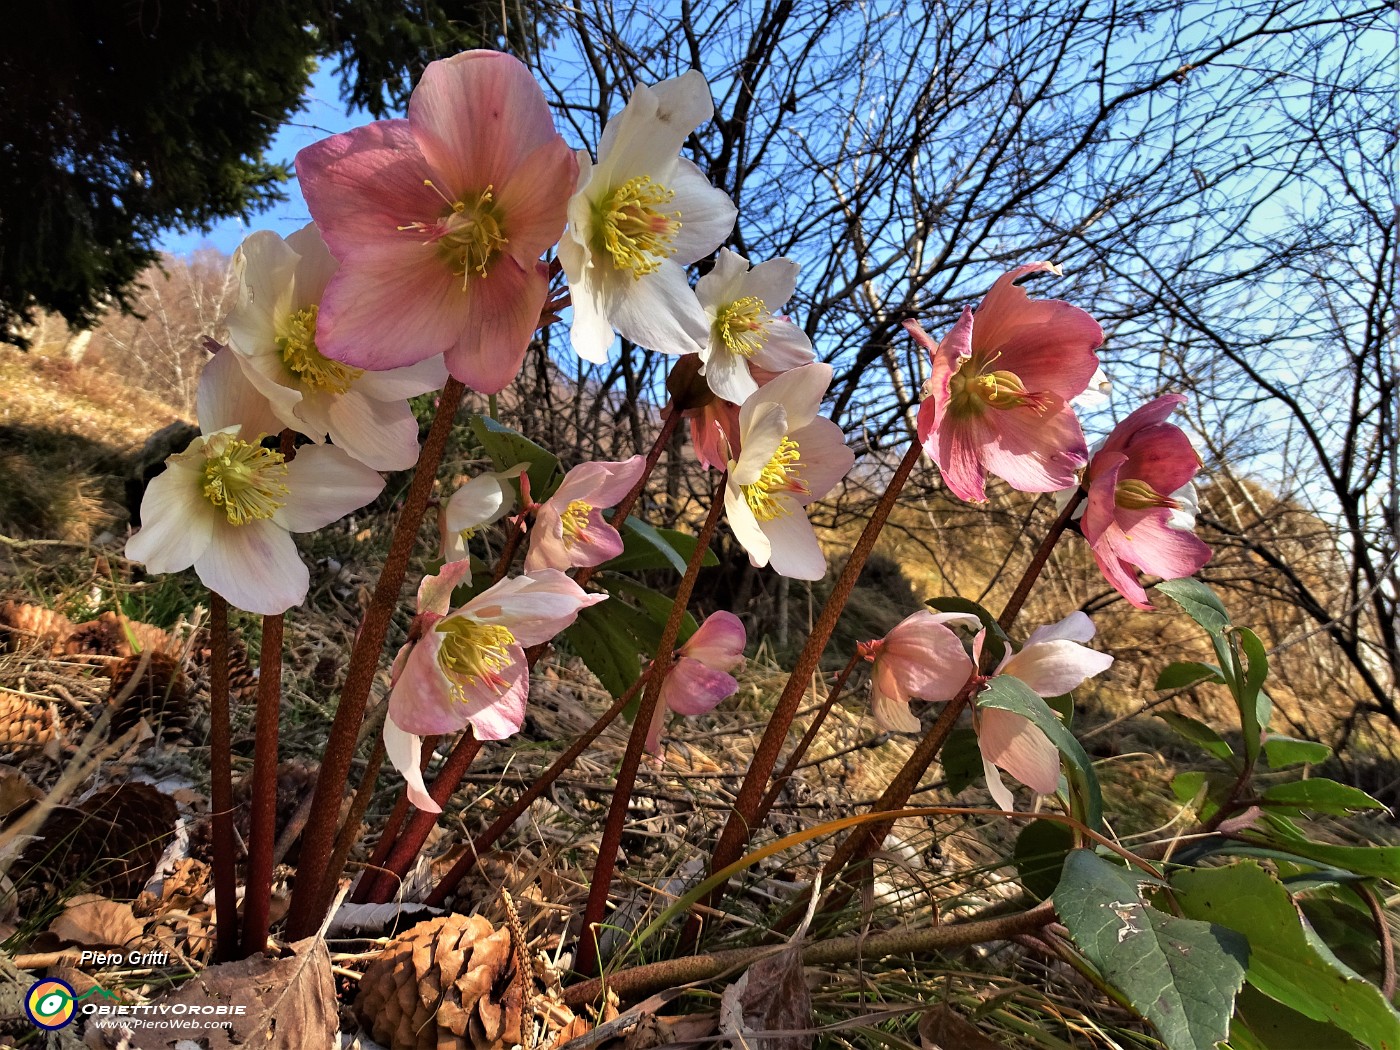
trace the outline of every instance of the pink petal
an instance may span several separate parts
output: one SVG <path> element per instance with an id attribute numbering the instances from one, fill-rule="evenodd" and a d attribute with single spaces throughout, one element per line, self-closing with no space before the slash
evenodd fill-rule
<path id="1" fill-rule="evenodd" d="M 1185 396 L 1177 394 L 1167 394 L 1159 397 L 1133 411 L 1116 426 L 1105 441 L 1100 451 L 1111 453 L 1124 451 L 1124 447 L 1139 431 L 1165 422 L 1175 410 L 1186 402 Z"/>
<path id="2" fill-rule="evenodd" d="M 383 728 L 383 736 L 386 754 L 394 768 L 403 776 L 409 801 L 418 808 L 428 813 L 442 813 L 441 807 L 430 797 L 420 769 L 422 742 L 420 737 L 408 733 L 397 726 L 392 717 L 386 717 Z"/>
<path id="3" fill-rule="evenodd" d="M 491 262 L 488 277 L 470 277 L 462 299 L 467 304 L 456 344 L 446 350 L 445 359 L 449 372 L 468 387 L 484 394 L 498 393 L 513 381 L 520 369 L 531 339 L 539 325 L 541 312 L 548 292 L 547 270 L 541 265 L 522 266 L 510 255 L 501 255 Z"/>
<path id="4" fill-rule="evenodd" d="M 660 702 L 670 710 L 685 716 L 694 716 L 707 713 L 738 690 L 738 682 L 734 677 L 722 671 L 709 667 L 697 660 L 685 657 L 674 662 L 663 683 Z"/>
<path id="5" fill-rule="evenodd" d="M 524 572 L 533 574 L 543 570 L 565 570 L 572 567 L 570 551 L 564 540 L 560 511 L 547 502 L 537 513 L 529 534 L 530 542 L 524 563 Z"/>
<path id="6" fill-rule="evenodd" d="M 1095 560 L 1106 580 L 1131 604 L 1139 609 L 1150 610 L 1153 606 L 1143 588 L 1138 582 L 1132 566 L 1122 560 L 1108 550 L 1106 544 L 1092 550 Z"/>
<path id="7" fill-rule="evenodd" d="M 419 613 L 433 613 L 444 617 L 451 605 L 451 593 L 459 586 L 470 581 L 471 573 L 469 560 L 446 562 L 437 575 L 426 575 L 421 581 L 417 596 L 417 609 Z"/>
<path id="8" fill-rule="evenodd" d="M 405 732 L 423 736 L 455 732 L 466 724 L 459 705 L 453 698 L 451 684 L 442 672 L 437 660 L 443 638 L 443 634 L 429 629 L 412 648 L 402 666 L 402 670 L 390 693 L 388 716 Z"/>
<path id="9" fill-rule="evenodd" d="M 601 465 L 607 468 L 605 474 L 599 481 L 588 500 L 594 507 L 609 508 L 614 507 L 627 495 L 640 479 L 645 469 L 646 457 L 642 455 L 635 455 L 627 460 L 618 462 L 602 462 Z"/>
<path id="10" fill-rule="evenodd" d="M 1200 461 L 1187 435 L 1176 425 L 1163 423 L 1141 429 L 1126 446 L 1128 461 L 1123 468 L 1121 476 L 1145 482 L 1158 492 L 1168 496 L 1190 482 L 1200 468 Z"/>
<path id="11" fill-rule="evenodd" d="M 1092 545 L 1096 544 L 1102 536 L 1114 523 L 1117 512 L 1115 491 L 1127 456 L 1122 452 L 1107 452 L 1102 449 L 1094 455 L 1088 471 L 1090 479 L 1081 522 L 1081 529 L 1086 540 Z"/>
<path id="12" fill-rule="evenodd" d="M 1053 392 L 1067 401 L 1086 390 L 1099 365 L 1094 350 L 1104 342 L 1101 327 L 1082 309 L 1057 300 L 1031 300 L 1024 288 L 1014 282 L 1035 271 L 1060 272 L 1050 263 L 1034 263 L 1019 267 L 998 279 L 976 311 L 973 344 L 979 353 L 1000 353 L 995 367 L 1016 373 L 1028 390 Z"/>
<path id="13" fill-rule="evenodd" d="M 529 682 L 529 671 L 523 648 L 511 645 L 508 649 L 513 658 L 512 662 L 499 673 L 506 686 L 500 690 L 480 684 L 465 689 L 466 702 L 463 711 L 477 738 L 484 741 L 504 739 L 519 731 L 524 719 Z"/>
<path id="14" fill-rule="evenodd" d="M 996 438 L 992 423 L 984 415 L 962 419 L 942 418 L 933 430 L 934 448 L 925 445 L 925 450 L 939 467 L 945 484 L 959 498 L 969 502 L 980 503 L 986 501 L 985 482 L 987 472 L 983 465 L 983 456 Z M 1014 457 L 1004 457 L 1015 467 Z"/>
<path id="15" fill-rule="evenodd" d="M 899 623 L 886 636 L 884 646 L 876 661 L 882 672 L 898 682 L 898 696 L 917 696 L 929 701 L 946 701 L 952 699 L 966 684 L 975 668 L 960 640 L 935 613 L 921 609 Z"/>
<path id="16" fill-rule="evenodd" d="M 992 708 L 978 709 L 976 725 L 979 747 L 985 759 L 1002 769 L 1039 794 L 1053 794 L 1058 788 L 1060 763 L 1058 751 L 1042 731 L 1026 718 L 1012 712 Z"/>
<path id="17" fill-rule="evenodd" d="M 717 670 L 728 671 L 743 662 L 747 638 L 746 631 L 740 618 L 729 611 L 717 611 L 706 618 L 692 636 L 679 650 L 682 655 L 691 658 Z"/>
<path id="18" fill-rule="evenodd" d="M 1013 489 L 1026 492 L 1051 492 L 1077 484 L 1077 472 L 1088 460 L 1087 446 L 1077 418 L 1069 406 L 1061 402 L 1043 412 L 1024 406 L 1002 410 L 990 409 L 986 417 L 994 431 L 993 440 L 979 451 L 987 471 L 1005 480 Z"/>
<path id="19" fill-rule="evenodd" d="M 501 624 L 509 629 L 521 645 L 527 647 L 547 641 L 572 624 L 581 609 L 606 600 L 607 595 L 584 592 L 574 581 L 556 569 L 548 568 L 500 582 L 469 601 L 461 611 L 481 622 Z"/>
<path id="20" fill-rule="evenodd" d="M 1114 662 L 1112 657 L 1069 640 L 1061 638 L 1028 645 L 1008 659 L 1000 672 L 1017 678 L 1042 697 L 1052 697 L 1067 693 L 1081 685 L 1085 680 L 1106 670 Z"/>

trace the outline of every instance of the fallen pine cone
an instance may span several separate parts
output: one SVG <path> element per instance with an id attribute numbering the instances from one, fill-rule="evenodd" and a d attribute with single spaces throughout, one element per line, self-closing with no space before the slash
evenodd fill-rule
<path id="1" fill-rule="evenodd" d="M 161 649 L 151 649 L 148 654 L 134 654 L 126 657 L 113 667 L 108 699 L 109 704 L 121 699 L 120 706 L 114 711 L 109 728 L 109 738 L 116 739 L 135 726 L 144 717 L 156 731 L 163 731 L 167 737 L 178 734 L 188 726 L 190 710 L 187 680 L 177 660 Z"/>
<path id="2" fill-rule="evenodd" d="M 40 749 L 54 739 L 56 732 L 52 708 L 20 693 L 0 689 L 0 754 L 21 754 Z"/>
<path id="3" fill-rule="evenodd" d="M 522 1043 L 523 982 L 508 929 L 495 930 L 483 917 L 449 914 L 419 924 L 392 941 L 364 973 L 355 1003 L 356 1015 L 375 1040 L 392 1050 L 483 1050 Z"/>
<path id="4" fill-rule="evenodd" d="M 0 604 L 0 652 L 22 649 L 32 645 L 38 645 L 50 650 L 59 648 L 75 628 L 72 622 L 61 613 L 35 605 L 6 601 Z"/>

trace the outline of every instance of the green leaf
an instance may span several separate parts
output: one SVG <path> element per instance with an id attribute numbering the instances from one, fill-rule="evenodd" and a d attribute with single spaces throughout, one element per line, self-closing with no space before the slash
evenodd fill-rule
<path id="1" fill-rule="evenodd" d="M 1325 813 L 1338 814 L 1367 809 L 1386 809 L 1384 804 L 1359 789 L 1324 778 L 1312 778 L 1276 785 L 1266 790 L 1262 796 L 1267 802 Z"/>
<path id="2" fill-rule="evenodd" d="M 1176 689 L 1203 682 L 1209 682 L 1215 684 L 1227 684 L 1218 666 L 1196 661 L 1179 661 L 1171 664 L 1161 671 L 1153 688 L 1160 690 Z"/>
<path id="3" fill-rule="evenodd" d="M 1037 820 L 1028 824 L 1017 837 L 1014 849 L 1014 861 L 1023 886 L 1038 898 L 1045 899 L 1051 897 L 1060 881 L 1066 857 L 1074 845 L 1073 834 L 1069 827 L 1059 821 Z"/>
<path id="4" fill-rule="evenodd" d="M 621 627 L 606 609 L 608 602 L 582 609 L 574 623 L 562 633 L 574 650 L 614 698 L 619 697 L 640 678 L 641 668 L 636 643 Z"/>
<path id="5" fill-rule="evenodd" d="M 1266 729 L 1270 718 L 1272 706 L 1267 696 L 1262 690 L 1262 685 L 1268 674 L 1267 652 L 1258 637 L 1249 628 L 1235 628 L 1234 633 L 1239 640 L 1247 662 L 1243 679 L 1239 683 L 1236 696 L 1241 718 L 1241 726 L 1247 762 L 1253 763 L 1258 756 L 1262 731 Z"/>
<path id="6" fill-rule="evenodd" d="M 1230 1047 L 1234 1050 L 1317 1050 L 1324 1048 L 1343 1050 L 1354 1045 L 1353 1041 L 1333 1025 L 1311 1019 L 1269 998 L 1246 984 L 1236 998 L 1236 1015 L 1231 1027 Z"/>
<path id="7" fill-rule="evenodd" d="M 1100 858 L 1088 849 L 1073 850 L 1065 861 L 1063 877 L 1053 896 L 1055 908 L 1077 945 L 1112 985 L 1122 992 L 1137 1011 L 1153 1024 L 1168 1050 L 1195 1050 L 1212 1047 L 1227 1037 L 1235 995 L 1244 980 L 1248 946 L 1240 935 L 1209 922 L 1178 918 L 1152 908 L 1143 901 L 1138 885 L 1154 881 Z"/>
<path id="8" fill-rule="evenodd" d="M 1267 846 L 1272 845 L 1289 854 L 1344 871 L 1381 878 L 1394 883 L 1400 883 L 1400 847 L 1347 847 L 1313 842 L 1300 835 L 1280 835 L 1281 841 L 1272 843 L 1260 842 L 1256 844 Z M 1276 826 L 1277 818 L 1275 814 L 1268 814 L 1269 823 Z"/>
<path id="9" fill-rule="evenodd" d="M 654 655 L 661 633 L 674 601 L 672 597 L 647 587 L 627 577 L 606 574 L 594 580 L 610 593 L 629 596 L 638 603 L 656 627 L 654 636 L 645 648 Z M 684 644 L 697 631 L 699 626 L 694 616 L 688 610 L 683 613 L 677 636 L 677 645 Z"/>
<path id="10" fill-rule="evenodd" d="M 948 790 L 952 795 L 956 795 L 983 776 L 984 769 L 975 731 L 971 726 L 962 726 L 953 730 L 944 744 L 941 754 L 941 761 Z"/>
<path id="11" fill-rule="evenodd" d="M 496 470 L 504 470 L 520 462 L 527 462 L 532 498 L 537 501 L 545 499 L 550 483 L 559 466 L 557 457 L 520 433 L 484 415 L 473 415 L 470 422 L 473 432 L 491 458 Z"/>
<path id="12" fill-rule="evenodd" d="M 1187 577 L 1160 582 L 1155 588 L 1181 606 L 1186 613 L 1211 635 L 1221 634 L 1231 624 L 1229 614 L 1219 599 L 1207 585 L 1197 579 Z"/>
<path id="13" fill-rule="evenodd" d="M 670 568 L 683 575 L 695 548 L 697 538 L 676 530 L 656 527 L 630 516 L 623 526 L 623 552 L 599 568 L 605 571 L 630 572 Z M 718 557 L 708 548 L 702 561 L 702 566 L 718 565 Z"/>
<path id="14" fill-rule="evenodd" d="M 1318 742 L 1271 734 L 1265 740 L 1263 747 L 1269 766 L 1275 770 L 1298 764 L 1315 764 L 1325 761 L 1331 754 L 1331 748 Z"/>
<path id="15" fill-rule="evenodd" d="M 1097 779 L 1088 756 L 1079 743 L 1045 701 L 1019 679 L 1009 675 L 1000 675 L 992 679 L 977 699 L 977 707 L 1005 710 L 1027 718 L 1045 733 L 1067 759 L 1076 775 L 1075 779 L 1084 796 L 1085 810 L 1083 820 L 1093 829 L 1098 830 L 1102 817 L 1102 797 Z"/>
<path id="16" fill-rule="evenodd" d="M 1193 802 L 1201 792 L 1207 778 L 1206 773 L 1199 771 L 1187 771 L 1175 776 L 1171 783 L 1172 792 L 1179 802 L 1184 804 Z"/>
<path id="17" fill-rule="evenodd" d="M 1199 720 L 1173 712 L 1158 712 L 1157 716 L 1167 723 L 1171 728 L 1184 738 L 1202 747 L 1207 753 L 1224 760 L 1232 759 L 1234 753 L 1230 745 L 1211 728 Z"/>
<path id="18" fill-rule="evenodd" d="M 1179 906 L 1185 915 L 1224 926 L 1244 935 L 1251 947 L 1246 980 L 1260 992 L 1315 1021 L 1331 1022 L 1375 1050 L 1396 1050 L 1400 1045 L 1400 1016 L 1377 989 L 1341 963 L 1303 923 L 1293 901 L 1281 883 L 1253 861 L 1243 861 L 1228 867 L 1191 869 L 1178 873 L 1172 880 Z"/>

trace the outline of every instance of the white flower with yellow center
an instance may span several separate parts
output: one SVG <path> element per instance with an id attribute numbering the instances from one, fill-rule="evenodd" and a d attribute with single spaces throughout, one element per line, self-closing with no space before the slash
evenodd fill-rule
<path id="1" fill-rule="evenodd" d="M 125 555 L 153 573 L 177 572 L 193 566 L 202 583 L 237 608 L 266 615 L 278 614 L 304 601 L 310 577 L 289 533 L 317 530 L 375 499 L 385 484 L 379 474 L 332 446 L 306 446 L 289 463 L 281 453 L 261 446 L 262 433 L 229 422 L 253 401 L 230 350 L 222 349 L 206 367 L 199 395 L 199 418 L 203 434 L 166 461 L 166 470 L 149 484 L 140 508 L 142 527 L 128 542 Z"/>
<path id="2" fill-rule="evenodd" d="M 706 343 L 709 323 L 686 278 L 685 266 L 710 254 L 732 230 L 737 211 L 725 193 L 711 186 L 697 166 L 678 155 L 686 138 L 714 113 L 711 93 L 703 75 L 695 70 L 651 87 L 639 85 L 622 111 L 608 122 L 599 145 L 596 165 L 580 150 L 578 188 L 568 204 L 568 225 L 557 252 L 570 287 L 573 315 L 571 338 L 574 349 L 587 361 L 604 362 L 615 331 L 642 346 L 672 355 L 696 352 Z"/>
<path id="3" fill-rule="evenodd" d="M 755 566 L 771 565 L 777 573 L 791 578 L 814 580 L 826 575 L 826 561 L 804 508 L 827 494 L 849 471 L 855 459 L 836 424 L 816 414 L 832 378 L 831 366 L 813 362 L 790 370 L 770 381 L 747 399 L 739 410 L 739 457 L 728 464 L 725 503 L 729 524 Z"/>
<path id="4" fill-rule="evenodd" d="M 587 593 L 559 570 L 545 569 L 497 583 L 449 614 L 452 590 L 470 576 L 465 561 L 449 562 L 439 575 L 425 578 L 419 590 L 417 640 L 404 647 L 396 658 L 384 736 L 387 756 L 405 778 L 412 804 L 431 812 L 440 811 L 427 792 L 419 766 L 422 736 L 456 732 L 469 724 L 479 740 L 501 740 L 518 731 L 523 721 L 530 678 L 524 649 L 548 641 L 573 623 L 580 610 L 605 600 L 607 595 Z"/>
<path id="5" fill-rule="evenodd" d="M 313 224 L 284 239 L 269 230 L 251 234 L 235 252 L 233 266 L 239 286 L 237 303 L 227 319 L 230 338 L 246 377 L 270 404 L 279 424 L 320 442 L 328 438 L 354 458 L 377 470 L 400 470 L 413 466 L 419 454 L 418 427 L 406 399 L 442 387 L 448 375 L 441 354 L 409 366 L 371 372 L 328 359 L 321 353 L 316 341 L 320 299 L 337 266 Z"/>
<path id="6" fill-rule="evenodd" d="M 812 344 L 804 332 L 789 320 L 773 313 L 793 295 L 799 265 L 785 258 L 766 261 L 750 269 L 748 261 L 728 249 L 721 249 L 712 270 L 698 281 L 695 292 L 710 322 L 708 339 L 699 353 L 704 364 L 701 371 L 716 396 L 740 405 L 759 387 L 751 368 L 780 373 L 813 361 Z"/>
<path id="7" fill-rule="evenodd" d="M 512 481 L 521 477 L 529 466 L 523 462 L 499 472 L 487 471 L 470 479 L 456 490 L 441 509 L 439 520 L 442 559 L 447 562 L 469 559 L 467 543 L 477 531 L 490 525 L 511 513 L 517 501 Z M 464 582 L 470 582 L 470 570 Z"/>

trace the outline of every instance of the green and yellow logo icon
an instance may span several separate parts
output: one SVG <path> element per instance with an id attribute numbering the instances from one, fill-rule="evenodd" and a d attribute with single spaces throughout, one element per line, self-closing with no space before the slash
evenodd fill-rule
<path id="1" fill-rule="evenodd" d="M 28 991 L 25 1001 L 25 1007 L 29 1020 L 37 1027 L 48 1030 L 60 1029 L 71 1023 L 76 1013 L 76 996 L 72 987 L 63 981 L 50 978 L 35 983 Z"/>

